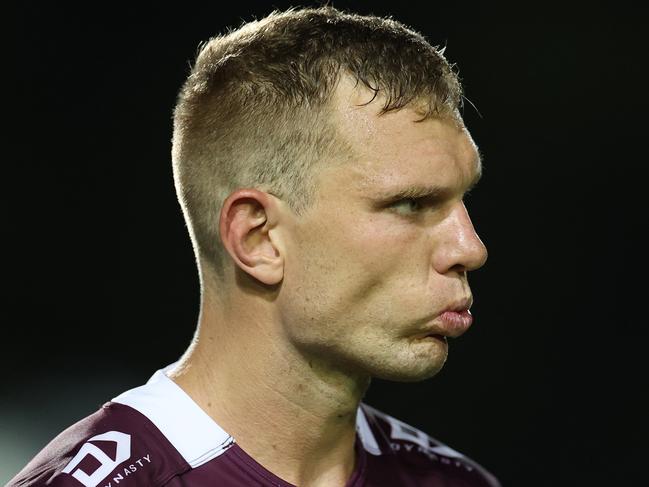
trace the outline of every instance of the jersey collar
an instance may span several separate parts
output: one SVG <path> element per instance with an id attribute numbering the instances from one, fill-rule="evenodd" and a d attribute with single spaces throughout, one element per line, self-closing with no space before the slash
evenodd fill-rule
<path id="1" fill-rule="evenodd" d="M 222 454 L 235 443 L 235 439 L 226 432 L 204 411 L 191 398 L 187 393 L 165 374 L 176 365 L 175 363 L 155 372 L 145 385 L 126 391 L 111 401 L 129 406 L 143 414 L 157 427 L 193 469 Z M 361 404 L 357 411 L 356 425 L 357 433 L 365 450 L 372 455 L 380 455 L 381 451 L 364 412 Z"/>

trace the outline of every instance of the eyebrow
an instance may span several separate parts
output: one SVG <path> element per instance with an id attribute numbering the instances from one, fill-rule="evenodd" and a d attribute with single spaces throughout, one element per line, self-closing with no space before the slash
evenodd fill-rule
<path id="1" fill-rule="evenodd" d="M 442 199 L 450 195 L 453 192 L 448 188 L 435 185 L 430 185 L 414 184 L 395 191 L 389 190 L 379 194 L 379 198 L 394 201 L 402 199 Z M 465 191 L 465 194 L 471 191 L 478 183 L 482 177 L 482 158 L 479 153 L 477 165 L 478 169 L 477 173 L 470 183 Z"/>

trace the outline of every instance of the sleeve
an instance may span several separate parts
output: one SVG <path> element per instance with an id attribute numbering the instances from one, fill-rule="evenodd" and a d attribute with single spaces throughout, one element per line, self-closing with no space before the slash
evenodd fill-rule
<path id="1" fill-rule="evenodd" d="M 67 429 L 53 440 L 20 472 L 8 483 L 6 487 L 150 487 L 163 486 L 168 480 L 191 468 L 156 427 L 143 415 L 131 407 L 113 403 L 108 403 L 98 411 Z"/>

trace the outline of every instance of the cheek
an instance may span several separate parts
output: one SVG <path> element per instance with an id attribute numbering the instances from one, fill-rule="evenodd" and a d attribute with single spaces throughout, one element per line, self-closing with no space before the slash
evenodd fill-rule
<path id="1" fill-rule="evenodd" d="M 375 322 L 394 318 L 395 313 L 409 309 L 418 314 L 423 303 L 429 276 L 430 261 L 426 236 L 422 228 L 407 223 L 395 222 L 395 218 L 388 215 L 375 216 L 347 214 L 331 214 L 319 219 L 320 226 L 311 225 L 297 234 L 289 249 L 283 286 L 285 321 L 301 328 L 308 323 L 309 330 L 302 330 L 303 333 L 331 333 L 331 328 L 361 325 L 360 321 Z M 317 231 L 306 231 L 317 227 Z"/>
<path id="2" fill-rule="evenodd" d="M 364 301 L 363 311 L 367 314 L 374 314 L 379 322 L 383 320 L 391 321 L 402 317 L 407 321 L 414 315 L 428 312 L 431 300 L 430 292 L 432 261 L 432 253 L 430 249 L 430 239 L 424 228 L 410 223 L 396 222 L 394 218 L 383 218 L 377 217 L 357 226 L 349 233 L 344 245 L 356 256 L 355 268 L 358 275 L 364 277 L 364 288 L 357 288 L 356 301 Z"/>
<path id="3" fill-rule="evenodd" d="M 354 254 L 369 273 L 376 272 L 391 273 L 399 269 L 404 270 L 421 269 L 424 260 L 428 258 L 426 248 L 427 239 L 424 231 L 418 226 L 403 222 L 399 222 L 389 215 L 381 215 L 363 220 L 358 220 L 355 225 L 349 227 L 343 244 L 350 254 Z"/>
<path id="4" fill-rule="evenodd" d="M 430 275 L 431 254 L 428 250 L 428 240 L 423 229 L 412 224 L 398 222 L 386 215 L 369 217 L 365 215 L 359 216 L 350 215 L 349 218 L 338 220 L 330 219 L 331 225 L 325 226 L 322 233 L 310 243 L 319 250 L 307 259 L 311 275 L 318 275 L 328 288 L 322 292 L 328 296 L 335 297 L 340 305 L 359 306 L 365 301 L 389 300 L 389 293 L 409 293 L 416 289 L 421 294 L 421 288 L 426 286 Z"/>

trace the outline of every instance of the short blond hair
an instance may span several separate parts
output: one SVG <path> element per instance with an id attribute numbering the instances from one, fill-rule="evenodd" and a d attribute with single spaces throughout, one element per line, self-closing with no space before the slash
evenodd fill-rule
<path id="1" fill-rule="evenodd" d="M 380 114 L 415 104 L 423 119 L 456 113 L 462 99 L 460 81 L 441 50 L 430 45 L 422 35 L 392 19 L 344 12 L 329 6 L 316 8 L 291 8 L 285 11 L 274 11 L 263 19 L 245 23 L 239 28 L 213 38 L 200 47 L 193 69 L 180 91 L 175 109 L 172 157 L 175 186 L 199 266 L 207 264 L 210 274 L 222 279 L 225 254 L 219 235 L 219 215 L 224 200 L 237 188 L 252 187 L 269 192 L 282 199 L 298 215 L 312 203 L 315 192 L 314 173 L 319 164 L 347 157 L 352 149 L 338 132 L 332 116 L 331 99 L 341 75 L 347 74 L 379 95 L 384 102 Z"/>

